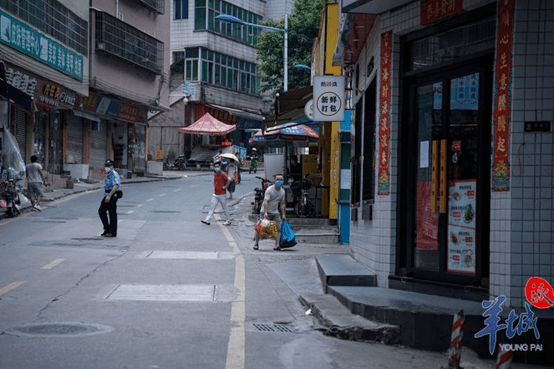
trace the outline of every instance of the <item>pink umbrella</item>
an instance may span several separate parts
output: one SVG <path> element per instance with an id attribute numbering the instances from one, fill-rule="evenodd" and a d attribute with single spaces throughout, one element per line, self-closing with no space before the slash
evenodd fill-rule
<path id="1" fill-rule="evenodd" d="M 205 135 L 214 136 L 222 136 L 236 130 L 236 126 L 226 124 L 218 120 L 212 116 L 208 113 L 207 113 L 199 119 L 194 123 L 189 126 L 179 128 L 179 132 L 189 134 Z"/>

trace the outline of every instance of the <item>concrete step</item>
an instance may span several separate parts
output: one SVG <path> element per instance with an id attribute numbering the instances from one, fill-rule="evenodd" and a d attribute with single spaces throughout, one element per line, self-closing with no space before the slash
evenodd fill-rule
<path id="1" fill-rule="evenodd" d="M 302 229 L 298 230 L 292 226 L 291 227 L 295 233 L 298 243 L 320 244 L 324 244 L 328 245 L 333 244 L 339 244 L 339 233 L 333 230 L 327 230 L 323 229 L 313 230 Z"/>
<path id="2" fill-rule="evenodd" d="M 319 295 L 304 294 L 299 296 L 299 300 L 305 308 L 309 309 L 310 314 L 316 318 L 321 326 L 321 330 L 327 335 L 347 340 L 356 341 L 363 341 L 380 342 L 389 345 L 399 344 L 400 340 L 400 327 L 392 325 L 374 322 L 353 314 L 333 296 L 329 295 Z"/>
<path id="3" fill-rule="evenodd" d="M 377 286 L 377 279 L 375 274 L 362 264 L 354 259 L 348 254 L 321 254 L 316 257 L 316 262 L 324 290 L 327 294 L 330 286 Z"/>

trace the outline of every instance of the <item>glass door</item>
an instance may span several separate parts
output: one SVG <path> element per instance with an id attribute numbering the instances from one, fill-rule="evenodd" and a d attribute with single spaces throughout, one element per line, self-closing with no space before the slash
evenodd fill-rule
<path id="1" fill-rule="evenodd" d="M 487 133 L 482 105 L 485 100 L 480 94 L 482 75 L 481 71 L 459 75 L 452 75 L 415 85 L 415 112 L 417 156 L 412 159 L 415 195 L 411 198 L 414 219 L 411 223 L 413 228 L 412 251 L 412 272 L 443 279 L 445 275 L 452 274 L 474 277 L 478 274 L 477 262 L 479 253 L 478 237 L 476 233 L 485 217 L 481 217 L 479 195 L 485 185 L 483 174 L 487 172 L 479 165 L 479 158 L 486 154 L 490 147 L 483 144 L 482 136 Z"/>

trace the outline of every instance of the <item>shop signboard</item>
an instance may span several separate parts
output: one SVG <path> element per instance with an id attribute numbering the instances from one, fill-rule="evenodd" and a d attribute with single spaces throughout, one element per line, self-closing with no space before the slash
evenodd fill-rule
<path id="1" fill-rule="evenodd" d="M 445 17 L 451 17 L 463 11 L 463 0 L 425 0 L 427 1 L 422 1 L 420 10 L 421 24 L 425 25 L 434 23 Z"/>
<path id="2" fill-rule="evenodd" d="M 323 122 L 339 122 L 344 121 L 345 105 L 345 80 L 343 76 L 322 75 L 324 76 L 314 76 L 313 93 L 314 108 L 313 115 L 313 120 Z"/>
<path id="3" fill-rule="evenodd" d="M 462 180 L 450 182 L 449 192 L 448 221 L 448 271 L 458 273 L 475 274 L 476 268 L 475 264 L 476 250 L 476 229 L 475 225 L 476 207 L 476 186 L 477 184 L 475 180 Z"/>
<path id="4" fill-rule="evenodd" d="M 515 0 L 498 1 L 498 25 L 496 45 L 495 76 L 494 107 L 493 113 L 494 127 L 492 182 L 492 190 L 496 192 L 504 192 L 509 190 L 510 177 L 509 164 L 509 131 L 511 120 L 512 105 L 511 98 L 512 94 L 513 58 L 512 50 L 513 38 L 513 17 Z"/>
<path id="5" fill-rule="evenodd" d="M 76 102 L 77 96 L 73 91 L 69 90 L 62 86 L 47 80 L 39 78 L 38 88 L 36 90 L 36 94 L 35 99 L 37 107 L 53 110 L 61 108 L 66 108 L 73 109 Z"/>
<path id="6" fill-rule="evenodd" d="M 381 44 L 380 93 L 379 97 L 380 107 L 379 113 L 380 117 L 379 134 L 379 165 L 378 188 L 378 195 L 388 195 L 390 183 L 389 173 L 390 139 L 390 114 L 391 92 L 391 75 L 392 69 L 391 65 L 392 49 L 392 31 L 381 34 Z"/>
<path id="7" fill-rule="evenodd" d="M 71 76 L 79 81 L 83 81 L 83 56 L 72 51 L 8 14 L 0 10 L 0 42 L 5 44 L 53 68 Z"/>

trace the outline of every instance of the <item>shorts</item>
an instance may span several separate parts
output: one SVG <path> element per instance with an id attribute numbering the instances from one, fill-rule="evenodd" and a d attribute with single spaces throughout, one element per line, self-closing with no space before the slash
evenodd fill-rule
<path id="1" fill-rule="evenodd" d="M 41 182 L 30 182 L 28 183 L 28 187 L 29 195 L 32 197 L 36 197 L 38 196 L 43 197 L 44 195 L 43 191 L 42 184 Z"/>
<path id="2" fill-rule="evenodd" d="M 279 232 L 281 232 L 282 226 L 282 219 L 280 214 L 279 213 L 273 214 L 267 213 L 267 216 L 269 220 L 274 221 L 276 222 L 277 228 Z"/>

